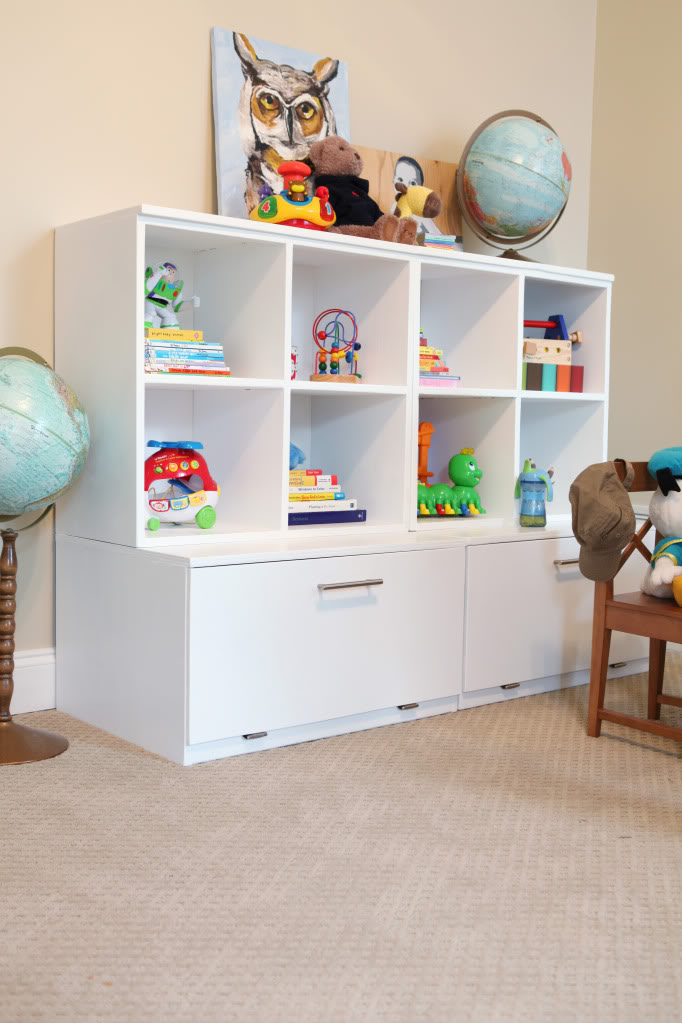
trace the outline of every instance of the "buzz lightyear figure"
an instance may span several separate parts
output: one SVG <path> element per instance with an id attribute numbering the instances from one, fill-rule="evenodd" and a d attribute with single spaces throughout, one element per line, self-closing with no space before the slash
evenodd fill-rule
<path id="1" fill-rule="evenodd" d="M 177 314 L 183 303 L 182 294 L 184 282 L 177 280 L 177 267 L 168 261 L 155 267 L 147 267 L 145 273 L 145 328 L 179 328 Z"/>

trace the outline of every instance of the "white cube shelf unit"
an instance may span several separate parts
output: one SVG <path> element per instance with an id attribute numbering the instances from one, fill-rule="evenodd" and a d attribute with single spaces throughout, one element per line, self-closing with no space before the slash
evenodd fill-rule
<path id="1" fill-rule="evenodd" d="M 91 417 L 92 449 L 83 475 L 58 507 L 58 706 L 183 764 L 446 710 L 499 697 L 506 680 L 477 659 L 473 675 L 487 680 L 475 689 L 466 684 L 467 654 L 481 638 L 467 634 L 466 601 L 477 592 L 476 565 L 489 563 L 473 550 L 483 545 L 538 558 L 537 573 L 547 587 L 545 558 L 566 563 L 565 551 L 576 547 L 570 531 L 568 488 L 578 470 L 606 455 L 611 276 L 584 271 L 396 245 L 142 205 L 56 230 L 56 368 L 79 394 Z M 181 325 L 223 342 L 230 379 L 145 375 L 143 363 L 144 268 L 167 259 L 177 264 L 189 301 L 180 312 Z M 147 530 L 142 469 L 149 440 L 199 440 L 221 491 L 215 527 L 168 526 Z M 462 447 L 473 447 L 484 473 L 479 489 L 487 514 L 479 519 L 418 519 L 416 503 L 417 427 L 425 419 L 434 425 L 429 468 L 445 482 L 448 458 Z M 521 390 L 523 319 L 545 319 L 559 312 L 585 339 L 577 358 L 585 363 L 584 394 L 554 394 Z M 338 474 L 345 491 L 368 513 L 364 524 L 293 527 L 288 526 L 288 442 L 303 448 L 309 466 Z M 361 383 L 313 382 L 313 319 L 328 306 L 352 310 L 359 326 Z M 520 529 L 514 482 L 525 456 L 556 468 L 556 495 L 547 530 Z M 419 379 L 419 328 L 462 381 L 459 388 L 428 388 Z M 325 660 L 340 658 L 320 689 L 319 671 L 286 662 L 288 635 Z M 434 655 L 446 658 L 452 670 L 436 682 L 424 678 L 421 616 L 427 606 Z M 590 661 L 583 641 L 578 654 L 545 658 L 578 678 Z M 548 643 L 562 650 L 562 591 L 559 583 Z M 523 693 L 562 684 L 562 671 L 524 680 Z M 576 586 L 584 597 L 588 583 L 574 576 L 566 615 L 575 617 Z M 154 627 L 174 636 L 161 656 L 153 639 Z M 298 353 L 298 379 L 290 380 L 291 345 Z M 524 617 L 510 618 L 523 644 Z"/>

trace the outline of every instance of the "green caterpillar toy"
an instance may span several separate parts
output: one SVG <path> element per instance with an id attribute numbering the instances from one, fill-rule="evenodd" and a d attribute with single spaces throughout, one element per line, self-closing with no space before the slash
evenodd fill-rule
<path id="1" fill-rule="evenodd" d="M 474 449 L 464 448 L 450 459 L 448 467 L 448 474 L 453 485 L 442 483 L 429 486 L 418 484 L 418 512 L 419 516 L 441 515 L 471 515 L 486 514 L 476 488 L 483 474 L 474 456 Z"/>

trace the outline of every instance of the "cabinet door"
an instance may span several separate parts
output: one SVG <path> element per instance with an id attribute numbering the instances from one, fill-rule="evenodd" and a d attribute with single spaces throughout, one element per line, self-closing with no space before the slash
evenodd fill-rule
<path id="1" fill-rule="evenodd" d="M 577 564 L 555 565 L 555 561 L 570 561 L 578 557 L 579 547 L 572 538 L 535 540 L 473 546 L 468 549 L 466 600 L 467 614 L 465 653 L 464 690 L 470 692 L 588 668 L 590 664 L 594 585 L 580 574 Z M 610 661 L 632 660 L 647 655 L 648 647 L 643 638 L 613 633 Z M 617 591 L 637 590 L 646 565 L 639 555 L 633 555 L 617 579 Z"/>
<path id="2" fill-rule="evenodd" d="M 327 558 L 191 570 L 190 603 L 189 740 L 191 744 L 340 717 L 458 694 L 461 690 L 465 548 L 451 549 Z M 331 584 L 348 584 L 336 589 L 320 589 Z"/>

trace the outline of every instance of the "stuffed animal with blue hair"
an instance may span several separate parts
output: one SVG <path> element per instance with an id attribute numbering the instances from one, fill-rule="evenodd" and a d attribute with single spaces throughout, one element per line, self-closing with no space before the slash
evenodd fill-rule
<path id="1" fill-rule="evenodd" d="M 289 470 L 293 470 L 305 462 L 306 457 L 303 451 L 291 442 L 290 443 Z"/>

